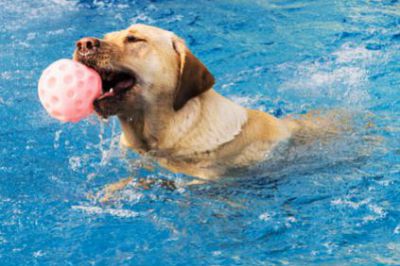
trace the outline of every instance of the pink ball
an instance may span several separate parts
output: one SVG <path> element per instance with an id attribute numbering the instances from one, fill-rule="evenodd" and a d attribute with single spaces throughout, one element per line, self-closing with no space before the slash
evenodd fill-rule
<path id="1" fill-rule="evenodd" d="M 39 91 L 39 97 L 42 104 L 48 113 L 53 117 L 64 122 L 76 122 L 90 115 L 93 111 L 93 101 L 101 95 L 101 78 L 97 72 L 76 61 L 66 59 L 62 59 L 53 63 L 44 70 L 40 78 L 38 87 Z"/>

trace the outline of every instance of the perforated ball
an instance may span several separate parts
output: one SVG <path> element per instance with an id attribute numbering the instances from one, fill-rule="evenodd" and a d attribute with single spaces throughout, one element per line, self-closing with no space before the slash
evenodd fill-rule
<path id="1" fill-rule="evenodd" d="M 101 95 L 101 78 L 97 72 L 76 61 L 66 59 L 62 59 L 53 63 L 44 70 L 40 78 L 38 87 L 39 93 L 39 98 L 46 111 L 53 117 L 64 122 L 77 122 L 90 115 L 94 111 L 93 101 Z"/>

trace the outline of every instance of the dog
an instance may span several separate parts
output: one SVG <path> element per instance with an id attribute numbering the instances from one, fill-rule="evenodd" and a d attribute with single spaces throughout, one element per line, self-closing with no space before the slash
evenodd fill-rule
<path id="1" fill-rule="evenodd" d="M 213 89 L 215 81 L 213 76 L 207 68 L 189 49 L 183 40 L 170 31 L 142 24 L 137 24 L 123 30 L 109 33 L 102 38 L 85 37 L 76 43 L 73 59 L 80 62 L 97 71 L 101 75 L 103 86 L 103 94 L 94 101 L 95 111 L 103 118 L 117 116 L 122 127 L 121 144 L 144 156 L 151 158 L 163 167 L 173 172 L 186 174 L 204 180 L 216 180 L 222 177 L 235 175 L 238 169 L 245 169 L 265 161 L 279 145 L 299 145 L 323 138 L 337 131 L 337 124 L 331 116 L 324 116 L 310 114 L 295 118 L 289 117 L 279 119 L 265 112 L 245 108 L 222 96 Z"/>

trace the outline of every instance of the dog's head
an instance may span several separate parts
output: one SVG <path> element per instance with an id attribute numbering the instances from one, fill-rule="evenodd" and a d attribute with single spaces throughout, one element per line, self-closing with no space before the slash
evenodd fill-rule
<path id="1" fill-rule="evenodd" d="M 103 94 L 94 103 L 96 112 L 104 117 L 115 115 L 129 116 L 136 110 L 143 110 L 161 102 L 165 108 L 169 108 L 175 112 L 179 110 L 191 99 L 201 94 L 212 87 L 214 83 L 214 78 L 207 69 L 189 50 L 183 41 L 171 32 L 147 25 L 135 25 L 124 30 L 107 34 L 101 39 L 87 37 L 78 41 L 74 55 L 74 59 L 96 70 L 102 76 Z"/>

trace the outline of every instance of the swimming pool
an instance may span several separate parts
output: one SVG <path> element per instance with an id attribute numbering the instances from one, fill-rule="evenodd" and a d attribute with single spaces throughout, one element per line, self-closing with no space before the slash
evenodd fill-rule
<path id="1" fill-rule="evenodd" d="M 400 91 L 400 3 L 394 0 L 310 1 L 271 0 L 165 1 L 3 0 L 0 12 L 0 178 L 0 265 L 400 265 L 400 121 Z M 75 41 L 84 36 L 96 36 L 140 22 L 154 25 L 174 31 L 185 39 L 195 54 L 205 62 L 217 79 L 216 89 L 240 104 L 282 116 L 316 109 L 339 108 L 352 110 L 370 116 L 368 131 L 374 141 L 368 143 L 353 136 L 349 142 L 340 143 L 326 154 L 315 152 L 306 162 L 277 169 L 261 178 L 239 180 L 172 191 L 156 186 L 148 191 L 130 187 L 119 194 L 116 201 L 109 204 L 101 204 L 95 194 L 107 184 L 128 176 L 181 180 L 188 177 L 173 174 L 161 169 L 146 169 L 135 164 L 137 157 L 133 154 L 126 155 L 118 147 L 119 126 L 115 119 L 103 124 L 94 118 L 75 124 L 62 124 L 48 116 L 38 101 L 36 86 L 42 69 L 57 59 L 71 56 Z M 357 149 L 364 151 L 357 155 L 351 152 Z"/>

